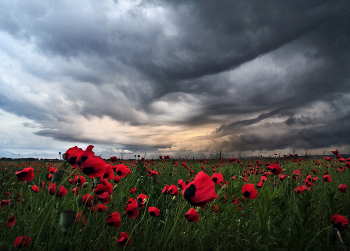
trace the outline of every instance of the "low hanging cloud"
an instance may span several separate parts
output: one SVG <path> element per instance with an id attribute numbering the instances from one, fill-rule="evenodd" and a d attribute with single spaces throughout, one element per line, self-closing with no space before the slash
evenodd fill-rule
<path id="1" fill-rule="evenodd" d="M 60 147 L 95 144 L 98 151 L 108 156 L 116 149 L 121 153 L 146 152 L 180 154 L 189 154 L 214 152 L 219 149 L 228 153 L 245 152 L 249 153 L 287 151 L 292 148 L 325 150 L 336 147 L 345 151 L 350 143 L 349 136 L 350 54 L 350 18 L 347 12 L 350 6 L 347 1 L 268 1 L 225 1 L 221 2 L 181 1 L 104 0 L 97 2 L 70 1 L 46 2 L 38 1 L 5 1 L 0 11 L 0 55 L 3 60 L 0 64 L 0 110 L 5 118 L 14 116 L 21 126 L 7 128 L 8 134 L 0 147 L 21 147 L 21 143 L 10 139 L 10 135 L 25 132 L 32 135 L 33 144 L 44 149 L 39 139 L 46 139 Z"/>

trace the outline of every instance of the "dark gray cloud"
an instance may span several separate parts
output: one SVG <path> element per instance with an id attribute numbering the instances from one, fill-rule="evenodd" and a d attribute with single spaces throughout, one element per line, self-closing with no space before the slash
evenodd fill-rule
<path id="1" fill-rule="evenodd" d="M 164 136 L 158 144 L 153 141 L 158 136 L 154 131 L 147 133 L 145 128 L 167 126 L 192 131 L 187 136 L 194 135 L 195 128 L 207 128 L 207 134 L 197 140 L 212 140 L 213 148 L 221 147 L 229 151 L 244 151 L 284 149 L 289 147 L 306 148 L 323 148 L 349 144 L 349 128 L 350 56 L 350 3 L 346 1 L 252 1 L 150 1 L 105 1 L 93 3 L 64 1 L 56 2 L 4 2 L 0 11 L 0 34 L 5 42 L 0 43 L 0 51 L 11 63 L 0 65 L 1 72 L 6 73 L 1 80 L 0 109 L 32 120 L 43 126 L 35 135 L 50 137 L 60 141 L 105 144 L 117 144 L 121 148 L 138 151 L 165 148 L 191 151 L 190 146 L 180 147 L 173 138 L 167 142 Z M 92 120 L 97 131 L 101 131 L 102 123 L 109 123 L 113 126 L 121 126 L 124 133 L 130 125 L 143 140 L 139 142 L 128 134 L 129 141 L 122 142 L 121 138 L 110 140 L 106 137 L 97 136 L 88 130 L 91 135 L 83 135 L 83 126 L 79 127 L 78 119 L 82 119 L 85 127 L 92 126 Z M 16 96 L 10 89 L 14 82 L 17 89 Z M 147 137 L 152 138 L 152 143 L 146 144 Z M 31 126 L 27 121 L 25 127 Z"/>

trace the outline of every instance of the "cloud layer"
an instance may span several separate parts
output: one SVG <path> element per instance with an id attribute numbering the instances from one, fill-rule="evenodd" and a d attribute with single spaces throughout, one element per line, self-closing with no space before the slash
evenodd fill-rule
<path id="1" fill-rule="evenodd" d="M 328 150 L 336 147 L 348 152 L 350 143 L 350 19 L 348 12 L 350 5 L 347 1 L 244 1 L 205 2 L 201 1 L 85 1 L 2 1 L 0 18 L 0 112 L 8 127 L 1 125 L 2 137 L 0 155 L 15 156 L 20 151 L 10 150 L 25 148 L 28 155 L 54 156 L 46 145 L 49 141 L 53 152 L 76 145 L 80 147 L 92 144 L 107 158 L 114 153 L 201 154 L 218 151 L 250 154 L 289 151 L 294 148 Z M 16 137 L 22 134 L 27 136 L 28 142 L 23 142 Z"/>

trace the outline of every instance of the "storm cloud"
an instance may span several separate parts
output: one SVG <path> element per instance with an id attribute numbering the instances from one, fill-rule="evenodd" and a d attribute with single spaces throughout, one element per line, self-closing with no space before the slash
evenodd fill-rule
<path id="1" fill-rule="evenodd" d="M 348 1 L 233 1 L 129 1 L 40 1 L 1 1 L 0 22 L 0 115 L 6 123 L 1 126 L 1 154 L 12 157 L 18 155 L 19 150 L 10 150 L 25 148 L 28 155 L 37 155 L 54 156 L 58 148 L 62 152 L 75 145 L 83 148 L 92 143 L 98 151 L 108 157 L 114 153 L 191 154 L 211 153 L 219 150 L 229 154 L 245 153 L 249 154 L 281 152 L 296 148 L 301 150 L 312 149 L 319 153 L 337 148 L 347 154 L 350 143 L 350 20 Z M 22 143 L 15 135 L 28 134 L 28 142 Z M 46 148 L 50 143 L 52 150 Z"/>

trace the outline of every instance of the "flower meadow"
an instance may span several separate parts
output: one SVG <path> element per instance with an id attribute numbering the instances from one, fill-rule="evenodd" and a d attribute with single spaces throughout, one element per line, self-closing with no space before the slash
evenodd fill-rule
<path id="1" fill-rule="evenodd" d="M 237 158 L 221 159 L 173 159 L 168 156 L 161 156 L 156 160 L 143 159 L 137 160 L 124 160 L 113 157 L 107 160 L 95 155 L 92 145 L 83 150 L 76 146 L 67 150 L 64 156 L 64 161 L 50 162 L 41 161 L 23 162 L 19 160 L 0 162 L 1 183 L 0 230 L 0 250 L 129 250 L 312 250 L 349 250 L 349 237 L 348 220 L 350 212 L 350 200 L 347 186 L 350 180 L 350 158 L 341 155 L 336 151 L 332 151 L 333 156 L 319 159 L 300 158 L 297 154 L 281 157 L 241 159 Z"/>

